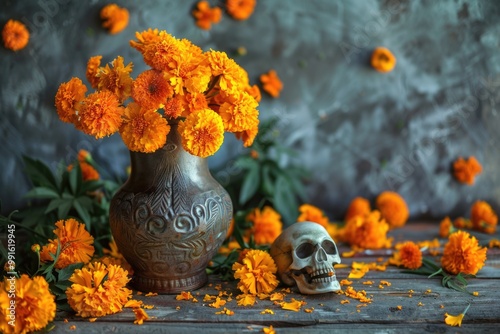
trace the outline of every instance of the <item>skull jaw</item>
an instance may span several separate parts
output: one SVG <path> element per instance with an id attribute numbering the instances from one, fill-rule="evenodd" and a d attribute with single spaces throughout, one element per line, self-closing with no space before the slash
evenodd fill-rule
<path id="1" fill-rule="evenodd" d="M 292 273 L 291 276 L 295 281 L 298 288 L 301 294 L 320 294 L 338 291 L 341 290 L 340 284 L 337 280 L 335 275 L 321 279 L 323 281 L 315 282 L 310 282 L 306 279 L 306 275 L 302 274 L 297 275 Z"/>

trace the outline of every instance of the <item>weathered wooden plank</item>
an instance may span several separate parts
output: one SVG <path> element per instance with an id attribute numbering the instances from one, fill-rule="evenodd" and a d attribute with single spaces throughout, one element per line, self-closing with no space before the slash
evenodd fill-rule
<path id="1" fill-rule="evenodd" d="M 261 332 L 263 327 L 273 326 L 283 333 L 342 333 L 346 332 L 359 333 L 382 331 L 386 333 L 399 333 L 456 332 L 457 328 L 444 325 L 444 313 L 458 315 L 470 302 L 471 306 L 459 332 L 496 333 L 500 320 L 498 280 L 500 276 L 500 249 L 489 249 L 486 264 L 477 277 L 468 279 L 470 291 L 477 291 L 480 295 L 474 296 L 441 287 L 440 278 L 430 278 L 405 272 L 400 268 L 389 265 L 385 271 L 369 271 L 362 279 L 351 279 L 355 291 L 364 290 L 373 301 L 365 306 L 357 300 L 335 293 L 307 296 L 295 292 L 287 293 L 285 300 L 289 302 L 292 298 L 308 302 L 299 312 L 287 311 L 269 300 L 260 300 L 252 307 L 237 307 L 235 297 L 239 292 L 236 287 L 236 282 L 221 282 L 216 276 L 210 276 L 210 284 L 196 291 L 192 291 L 198 302 L 176 300 L 174 295 L 163 295 L 151 297 L 133 296 L 155 307 L 147 311 L 151 319 L 141 326 L 133 324 L 135 317 L 131 309 L 126 309 L 121 313 L 100 318 L 94 324 L 68 313 L 58 312 L 53 333 L 185 333 L 202 331 L 206 333 L 240 333 Z M 415 223 L 391 232 L 396 240 L 418 240 L 436 238 L 438 225 Z M 233 298 L 224 306 L 235 312 L 232 316 L 215 314 L 219 309 L 212 308 L 203 300 L 204 294 L 219 295 L 218 285 Z M 343 258 L 343 263 L 350 265 L 353 261 L 370 263 L 381 257 L 384 263 L 392 254 L 391 250 L 362 251 L 351 258 Z M 351 268 L 337 268 L 336 273 L 339 280 L 347 278 Z M 479 234 L 483 243 L 498 236 Z M 389 281 L 392 285 L 379 287 L 381 280 Z M 348 251 L 349 247 L 339 244 L 339 252 Z M 262 314 L 263 309 L 271 309 L 275 314 Z M 364 285 L 365 281 L 373 281 L 372 285 Z M 313 309 L 311 313 L 304 312 L 306 308 Z M 348 304 L 342 304 L 341 300 L 349 300 Z M 69 328 L 76 325 L 76 331 Z M 69 319 L 65 324 L 62 319 Z"/>

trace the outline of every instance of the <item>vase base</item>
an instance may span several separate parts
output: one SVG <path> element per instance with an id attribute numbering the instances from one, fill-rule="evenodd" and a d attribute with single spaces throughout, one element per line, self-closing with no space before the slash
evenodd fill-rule
<path id="1" fill-rule="evenodd" d="M 135 275 L 129 284 L 135 289 L 146 293 L 151 292 L 162 294 L 177 294 L 183 291 L 190 291 L 198 289 L 206 285 L 208 281 L 208 277 L 204 269 L 203 271 L 197 274 L 187 277 L 170 279 L 160 278 L 153 278 Z"/>

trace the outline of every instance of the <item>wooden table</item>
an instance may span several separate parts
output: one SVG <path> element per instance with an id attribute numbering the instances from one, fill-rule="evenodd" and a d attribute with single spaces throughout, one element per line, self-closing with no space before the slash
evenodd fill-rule
<path id="1" fill-rule="evenodd" d="M 133 324 L 135 317 L 131 308 L 120 313 L 100 318 L 93 322 L 62 312 L 58 313 L 52 333 L 247 333 L 263 333 L 263 327 L 273 326 L 277 333 L 369 333 L 373 332 L 394 333 L 444 333 L 451 332 L 500 333 L 500 248 L 488 249 L 486 265 L 475 278 L 469 279 L 469 290 L 479 292 L 478 297 L 442 287 L 439 279 L 405 273 L 399 268 L 389 265 L 386 271 L 370 271 L 362 279 L 352 280 L 355 291 L 364 289 L 373 302 L 364 306 L 358 301 L 336 293 L 307 296 L 292 292 L 286 295 L 285 300 L 289 302 L 293 298 L 308 302 L 299 312 L 282 310 L 279 306 L 268 300 L 260 300 L 252 307 L 237 306 L 235 297 L 238 293 L 235 282 L 223 282 L 217 277 L 211 276 L 209 285 L 191 293 L 197 298 L 198 302 L 176 300 L 174 295 L 164 295 L 149 297 L 133 295 L 135 299 L 143 300 L 145 304 L 154 305 L 154 309 L 146 310 L 151 319 L 140 326 Z M 395 241 L 435 239 L 438 233 L 438 223 L 413 222 L 400 229 L 390 232 Z M 235 315 L 215 314 L 219 309 L 211 308 L 203 299 L 205 294 L 216 295 L 220 292 L 216 288 L 219 284 L 224 292 L 232 293 L 233 299 L 224 306 L 233 311 Z M 343 258 L 343 263 L 349 264 L 353 261 L 374 262 L 380 257 L 386 259 L 391 255 L 387 249 L 373 252 L 366 251 L 351 258 Z M 460 327 L 451 327 L 444 324 L 444 313 L 459 315 L 470 302 L 470 307 Z M 499 238 L 499 232 L 492 236 L 479 233 L 473 233 L 483 244 L 492 238 Z M 338 281 L 348 277 L 350 268 L 341 268 L 336 270 Z M 389 281 L 391 286 L 378 287 L 381 280 Z M 275 314 L 262 314 L 263 309 L 271 309 Z M 344 245 L 338 245 L 341 253 L 349 249 Z M 372 285 L 361 284 L 367 280 L 373 281 Z M 349 304 L 340 304 L 345 299 L 349 300 Z M 315 309 L 309 314 L 306 309 Z"/>

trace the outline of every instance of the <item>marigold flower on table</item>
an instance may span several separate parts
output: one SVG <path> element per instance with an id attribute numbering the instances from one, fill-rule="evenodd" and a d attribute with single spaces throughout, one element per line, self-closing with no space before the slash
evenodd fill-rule
<path id="1" fill-rule="evenodd" d="M 367 249 L 378 249 L 390 246 L 390 241 L 387 237 L 387 233 L 389 229 L 389 226 L 381 216 L 380 212 L 375 210 L 364 217 L 360 216 L 356 216 L 347 222 L 343 231 L 343 235 L 342 236 L 343 240 L 351 245 Z"/>
<path id="2" fill-rule="evenodd" d="M 278 76 L 276 71 L 274 70 L 270 70 L 269 72 L 260 76 L 260 80 L 263 86 L 264 91 L 265 91 L 273 97 L 275 98 L 279 97 L 280 93 L 283 88 L 283 84 L 279 77 Z"/>
<path id="3" fill-rule="evenodd" d="M 72 218 L 65 220 L 60 220 L 55 223 L 56 229 L 53 231 L 57 238 L 53 240 L 49 239 L 49 243 L 43 247 L 40 253 L 40 259 L 45 262 L 53 261 L 51 254 L 55 256 L 59 244 L 60 248 L 60 254 L 55 266 L 58 269 L 64 268 L 75 263 L 88 263 L 94 254 L 94 245 L 93 247 L 94 238 L 85 229 L 85 225 Z"/>
<path id="4" fill-rule="evenodd" d="M 453 166 L 453 172 L 454 176 L 459 182 L 470 185 L 473 185 L 475 180 L 475 176 L 482 172 L 482 166 L 473 155 L 466 160 L 461 157 L 454 161 Z"/>
<path id="5" fill-rule="evenodd" d="M 0 284 L 0 331 L 5 334 L 16 333 L 26 333 L 41 330 L 46 327 L 48 323 L 54 319 L 56 312 L 55 296 L 50 293 L 49 286 L 44 277 L 38 276 L 31 278 L 27 274 L 22 274 L 19 278 L 15 278 L 15 296 L 11 298 L 11 283 L 5 278 Z M 12 321 L 9 308 L 14 300 L 16 304 L 14 326 L 11 325 Z"/>
<path id="6" fill-rule="evenodd" d="M 440 223 L 439 232 L 439 236 L 442 238 L 446 238 L 452 233 L 456 230 L 452 222 L 449 217 L 445 217 Z"/>
<path id="7" fill-rule="evenodd" d="M 420 268 L 422 265 L 422 253 L 418 245 L 411 241 L 407 241 L 401 245 L 394 255 L 392 259 L 390 259 L 389 263 L 404 267 L 412 270 Z"/>
<path id="8" fill-rule="evenodd" d="M 402 196 L 395 192 L 389 191 L 384 191 L 377 197 L 376 202 L 376 207 L 380 212 L 382 216 L 386 221 L 389 225 L 391 229 L 403 226 L 409 218 L 409 211 L 406 202 Z"/>
<path id="9" fill-rule="evenodd" d="M 472 221 L 463 217 L 457 217 L 453 222 L 453 226 L 458 229 L 472 229 L 473 225 L 472 226 Z"/>
<path id="10" fill-rule="evenodd" d="M 256 4 L 257 0 L 226 0 L 226 7 L 228 14 L 237 20 L 245 20 L 249 18 L 253 14 Z"/>
<path id="11" fill-rule="evenodd" d="M 347 221 L 356 216 L 361 215 L 359 216 L 364 216 L 370 213 L 371 209 L 370 202 L 366 199 L 362 197 L 356 197 L 350 203 L 345 216 L 344 220 Z"/>
<path id="12" fill-rule="evenodd" d="M 77 315 L 83 317 L 98 317 L 119 312 L 124 307 L 133 292 L 125 287 L 130 279 L 127 276 L 127 272 L 120 267 L 115 265 L 107 265 L 97 262 L 88 264 L 85 268 L 75 270 L 69 280 L 73 283 L 66 291 L 68 302 L 72 309 L 77 312 Z"/>
<path id="13" fill-rule="evenodd" d="M 276 238 L 282 233 L 282 224 L 281 217 L 272 207 L 266 206 L 261 210 L 256 207 L 252 212 L 247 215 L 246 219 L 251 222 L 252 222 L 253 226 L 251 230 L 256 244 L 260 245 L 273 243 Z"/>
<path id="14" fill-rule="evenodd" d="M 218 7 L 210 7 L 209 2 L 204 0 L 198 2 L 195 10 L 193 10 L 192 14 L 196 20 L 196 25 L 200 28 L 204 30 L 210 30 L 212 23 L 219 23 L 222 17 L 222 10 Z"/>
<path id="15" fill-rule="evenodd" d="M 471 209 L 471 219 L 473 228 L 479 231 L 491 234 L 495 233 L 498 221 L 498 217 L 494 211 L 488 203 L 484 201 L 476 201 L 473 205 Z"/>
<path id="16" fill-rule="evenodd" d="M 375 69 L 380 72 L 385 73 L 392 71 L 396 65 L 396 58 L 388 48 L 382 47 L 377 47 L 373 52 L 370 60 L 371 66 Z"/>
<path id="17" fill-rule="evenodd" d="M 326 228 L 329 224 L 329 220 L 328 218 L 321 209 L 313 205 L 309 204 L 304 204 L 299 207 L 300 216 L 297 218 L 297 222 L 300 222 L 309 221 L 317 223 Z"/>
<path id="18" fill-rule="evenodd" d="M 483 267 L 486 260 L 486 256 L 487 248 L 479 246 L 478 240 L 475 237 L 464 231 L 458 231 L 449 236 L 448 243 L 444 246 L 443 255 L 441 261 L 444 270 L 455 275 L 461 273 L 474 275 Z"/>
<path id="19" fill-rule="evenodd" d="M 235 270 L 234 278 L 239 280 L 237 286 L 243 293 L 256 295 L 257 294 L 264 293 L 269 294 L 276 288 L 279 282 L 276 277 L 277 267 L 269 253 L 261 250 L 249 250 L 241 262 L 233 263 L 232 270 Z"/>
<path id="20" fill-rule="evenodd" d="M 105 28 L 112 34 L 117 34 L 124 30 L 127 26 L 129 22 L 129 11 L 125 8 L 119 6 L 115 4 L 108 4 L 101 9 L 100 14 L 101 19 L 103 20 L 102 25 Z"/>
<path id="21" fill-rule="evenodd" d="M 142 325 L 145 320 L 149 320 L 150 319 L 148 315 L 143 308 L 134 308 L 133 311 L 135 315 L 136 319 L 134 320 L 134 324 Z"/>
<path id="22" fill-rule="evenodd" d="M 13 51 L 17 51 L 25 48 L 29 41 L 30 35 L 28 30 L 26 26 L 21 22 L 16 20 L 9 19 L 3 28 L 2 33 L 2 37 L 5 48 L 9 49 Z"/>

